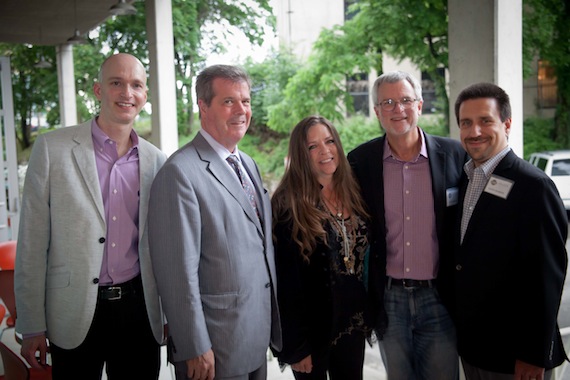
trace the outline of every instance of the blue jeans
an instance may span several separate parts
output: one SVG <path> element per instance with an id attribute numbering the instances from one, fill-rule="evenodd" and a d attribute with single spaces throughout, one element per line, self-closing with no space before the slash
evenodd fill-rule
<path id="1" fill-rule="evenodd" d="M 387 374 L 388 380 L 422 380 L 433 379 L 442 380 L 446 379 L 457 380 L 459 372 L 459 360 L 456 347 L 456 335 L 454 325 L 446 309 L 442 304 L 436 289 L 424 287 L 405 288 L 401 286 L 387 286 L 385 292 L 385 307 L 388 319 L 387 330 L 379 344 L 381 354 Z"/>

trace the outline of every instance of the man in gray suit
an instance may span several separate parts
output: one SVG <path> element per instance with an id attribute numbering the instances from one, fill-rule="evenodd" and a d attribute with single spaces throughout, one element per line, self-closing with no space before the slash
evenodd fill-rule
<path id="1" fill-rule="evenodd" d="M 202 128 L 193 140 L 170 157 L 156 177 L 152 187 L 149 209 L 149 234 L 152 259 L 159 291 L 168 323 L 170 361 L 175 364 L 177 379 L 266 379 L 266 353 L 270 344 L 277 350 L 282 345 L 276 298 L 274 254 L 272 242 L 270 201 L 255 163 L 249 156 L 238 150 L 237 145 L 248 129 L 251 117 L 250 96 L 250 79 L 242 69 L 233 66 L 217 65 L 206 68 L 197 76 L 196 89 Z"/>
<path id="2" fill-rule="evenodd" d="M 25 181 L 16 259 L 15 286 L 17 309 L 16 329 L 23 334 L 21 353 L 32 367 L 39 368 L 46 364 L 47 342 L 49 338 L 54 379 L 101 379 L 104 362 L 109 379 L 157 379 L 160 367 L 160 344 L 163 340 L 164 324 L 149 254 L 146 220 L 148 200 L 152 180 L 166 159 L 165 154 L 137 135 L 133 128 L 133 122 L 147 100 L 146 72 L 140 61 L 127 53 L 110 56 L 102 65 L 98 80 L 94 85 L 94 92 L 100 103 L 100 113 L 96 118 L 78 126 L 63 128 L 37 137 L 31 156 Z M 35 355 L 38 350 L 39 362 Z"/>

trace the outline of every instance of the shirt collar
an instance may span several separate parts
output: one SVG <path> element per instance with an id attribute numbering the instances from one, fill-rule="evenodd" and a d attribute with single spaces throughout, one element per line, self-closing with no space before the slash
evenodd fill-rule
<path id="1" fill-rule="evenodd" d="M 429 158 L 428 157 L 427 147 L 425 141 L 425 136 L 423 130 L 419 127 L 417 127 L 420 136 L 421 144 L 419 155 L 412 161 L 416 161 L 419 156 L 424 156 L 425 158 Z M 388 159 L 386 158 L 392 157 L 396 160 L 396 157 L 392 155 L 392 152 L 388 142 L 388 139 L 386 137 L 384 144 L 384 148 L 383 159 Z"/>
<path id="2" fill-rule="evenodd" d="M 239 151 L 237 145 L 234 151 L 235 152 L 231 152 L 221 144 L 212 137 L 208 132 L 201 128 L 199 132 L 206 140 L 212 148 L 219 156 L 221 159 L 225 160 L 231 155 L 235 155 L 240 163 L 241 161 Z"/>
<path id="3" fill-rule="evenodd" d="M 93 118 L 91 125 L 91 129 L 93 141 L 96 146 L 103 148 L 108 140 L 113 141 L 110 137 L 107 136 L 97 124 L 96 118 Z M 139 143 L 139 139 L 138 135 L 134 129 L 131 129 L 130 138 L 132 143 L 131 152 L 134 148 L 138 148 Z"/>
<path id="4" fill-rule="evenodd" d="M 470 159 L 464 166 L 464 170 L 467 175 L 469 179 L 471 179 L 475 170 L 478 169 L 482 171 L 485 177 L 485 178 L 489 178 L 496 168 L 501 160 L 508 154 L 511 149 L 508 145 L 501 151 L 493 157 L 489 159 L 478 167 L 476 168 L 474 164 L 473 159 Z"/>

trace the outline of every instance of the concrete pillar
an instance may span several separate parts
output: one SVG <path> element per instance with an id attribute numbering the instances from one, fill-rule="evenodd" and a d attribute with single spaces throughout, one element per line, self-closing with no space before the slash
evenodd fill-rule
<path id="1" fill-rule="evenodd" d="M 448 8 L 449 22 L 448 26 L 449 66 L 450 133 L 452 137 L 459 139 L 459 132 L 454 111 L 455 100 L 462 89 L 477 82 L 492 82 L 504 89 L 510 97 L 512 112 L 512 123 L 509 144 L 518 156 L 523 156 L 523 88 L 522 65 L 522 0 L 480 0 L 476 1 L 448 0 Z"/>
<path id="2" fill-rule="evenodd" d="M 164 152 L 169 155 L 178 149 L 178 137 L 176 91 L 174 60 L 174 48 L 172 12 L 171 0 L 149 0 L 145 2 L 146 14 L 146 23 L 150 61 L 149 80 L 149 100 L 152 106 L 152 132 L 151 141 Z"/>
<path id="3" fill-rule="evenodd" d="M 0 94 L 1 98 L 0 107 L 0 162 L 5 170 L 0 176 L 0 187 L 7 190 L 0 192 L 0 242 L 17 239 L 19 224 L 19 212 L 20 206 L 16 138 L 16 129 L 15 124 L 10 57 L 0 57 Z"/>
<path id="4" fill-rule="evenodd" d="M 59 99 L 61 126 L 64 127 L 70 126 L 78 124 L 77 116 L 76 95 L 76 91 L 74 75 L 74 71 L 73 50 L 72 45 L 67 44 L 56 46 L 57 69 L 59 93 Z"/>

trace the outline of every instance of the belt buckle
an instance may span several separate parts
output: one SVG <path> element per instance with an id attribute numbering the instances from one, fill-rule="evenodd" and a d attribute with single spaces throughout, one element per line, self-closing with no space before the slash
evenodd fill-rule
<path id="1" fill-rule="evenodd" d="M 417 285 L 414 284 L 415 281 L 411 280 L 403 279 L 402 281 L 402 285 L 404 289 L 413 289 L 417 288 Z M 412 283 L 409 285 L 407 284 Z"/>
<path id="2" fill-rule="evenodd" d="M 106 299 L 112 301 L 114 300 L 118 300 L 121 299 L 122 295 L 122 291 L 121 287 L 110 287 L 106 289 L 109 291 L 115 292 L 113 291 L 118 291 L 118 295 L 116 296 L 110 297 Z"/>

